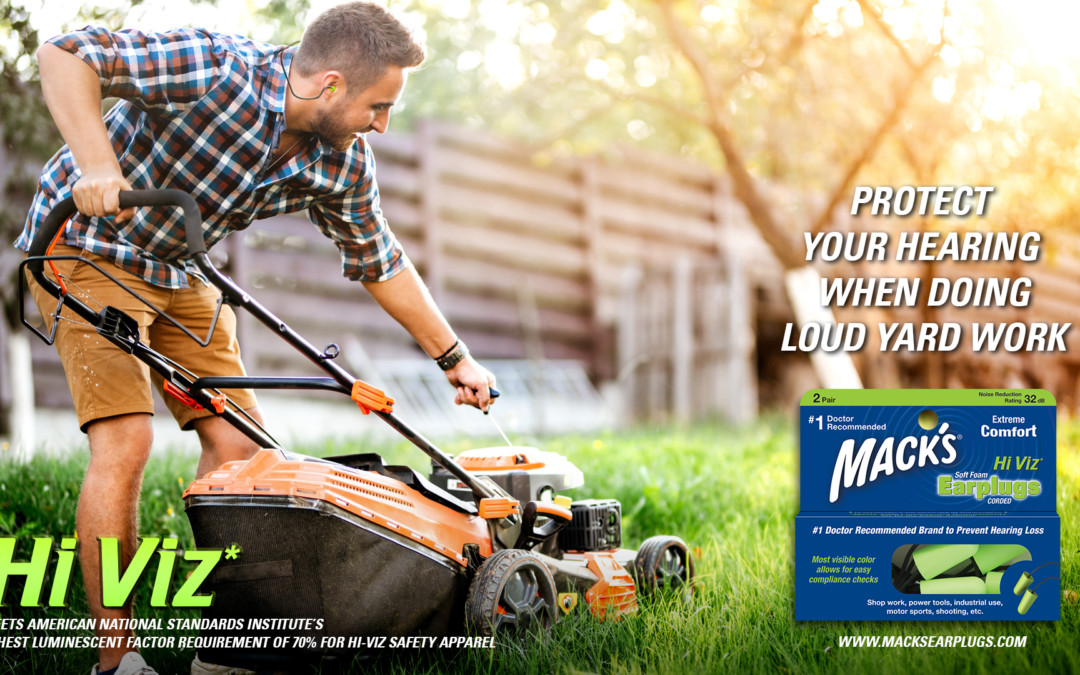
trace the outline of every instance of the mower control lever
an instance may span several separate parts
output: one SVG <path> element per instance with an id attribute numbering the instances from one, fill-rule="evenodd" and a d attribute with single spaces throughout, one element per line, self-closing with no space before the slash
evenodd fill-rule
<path id="1" fill-rule="evenodd" d="M 135 345 L 140 341 L 140 333 L 138 324 L 134 318 L 122 311 L 110 305 L 105 307 L 100 313 L 98 323 L 96 327 L 98 333 L 128 354 L 133 353 Z"/>
<path id="2" fill-rule="evenodd" d="M 499 390 L 498 390 L 493 387 L 489 387 L 489 396 L 492 400 L 499 397 L 501 395 Z M 483 412 L 484 416 L 489 414 L 489 410 L 484 410 Z M 477 390 L 473 390 L 474 393 L 477 393 Z M 501 428 L 500 431 L 501 434 Z"/>
<path id="3" fill-rule="evenodd" d="M 520 534 L 513 548 L 521 548 L 530 549 L 548 539 L 557 533 L 572 521 L 572 513 L 569 509 L 552 503 L 531 501 L 525 507 L 522 513 L 522 522 Z M 534 526 L 538 517 L 546 517 L 549 521 L 538 527 Z"/>

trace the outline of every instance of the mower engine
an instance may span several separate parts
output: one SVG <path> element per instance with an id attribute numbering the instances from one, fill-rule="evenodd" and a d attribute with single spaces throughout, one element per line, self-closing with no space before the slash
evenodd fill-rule
<path id="1" fill-rule="evenodd" d="M 454 461 L 471 473 L 491 480 L 523 505 L 532 501 L 552 502 L 557 493 L 584 485 L 583 473 L 564 456 L 532 447 L 514 446 L 476 449 L 460 453 Z M 579 531 L 577 537 L 571 535 L 574 540 L 588 538 L 584 531 L 590 527 L 590 519 L 584 517 L 579 524 L 579 513 L 586 515 L 575 504 L 572 508 L 575 520 L 561 531 L 558 536 L 535 547 L 535 551 L 557 558 L 561 557 L 563 535 L 568 531 Z M 463 483 L 438 464 L 433 463 L 430 481 L 460 499 L 469 500 L 472 494 Z M 618 537 L 616 543 L 605 548 L 612 548 L 618 545 Z M 573 550 L 603 550 L 574 548 Z"/>
<path id="2" fill-rule="evenodd" d="M 573 521 L 559 533 L 558 540 L 559 548 L 564 551 L 583 552 L 608 551 L 621 547 L 621 507 L 619 501 L 612 499 L 591 499 L 576 501 L 571 506 Z"/>
<path id="3" fill-rule="evenodd" d="M 582 486 L 584 482 L 583 472 L 561 455 L 531 447 L 493 447 L 467 451 L 458 455 L 454 461 L 471 473 L 480 476 L 486 476 L 523 504 L 533 501 L 552 501 L 554 493 Z M 434 463 L 430 481 L 461 500 L 470 501 L 473 495 L 468 487 L 442 467 Z"/>

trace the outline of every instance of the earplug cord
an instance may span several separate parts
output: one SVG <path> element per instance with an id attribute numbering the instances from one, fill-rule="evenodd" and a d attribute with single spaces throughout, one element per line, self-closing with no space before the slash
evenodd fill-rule
<path id="1" fill-rule="evenodd" d="M 1059 580 L 1060 582 L 1060 577 L 1049 577 L 1039 582 L 1034 588 L 1030 589 L 1030 592 L 1034 594 L 1041 585 L 1047 581 L 1054 580 Z"/>
<path id="2" fill-rule="evenodd" d="M 329 85 L 323 88 L 317 95 L 310 97 L 301 96 L 296 93 L 291 84 L 289 77 L 288 71 L 285 67 L 283 59 L 283 54 L 285 50 L 297 44 L 297 41 L 281 48 L 276 52 L 286 81 L 288 90 L 293 97 L 302 100 L 318 100 L 326 90 L 335 91 L 336 87 Z"/>
<path id="3" fill-rule="evenodd" d="M 1045 567 L 1049 565 L 1055 565 L 1059 567 L 1060 567 L 1060 564 L 1055 562 L 1049 562 L 1041 565 L 1037 567 L 1029 573 L 1034 577 L 1034 573 L 1043 567 Z"/>

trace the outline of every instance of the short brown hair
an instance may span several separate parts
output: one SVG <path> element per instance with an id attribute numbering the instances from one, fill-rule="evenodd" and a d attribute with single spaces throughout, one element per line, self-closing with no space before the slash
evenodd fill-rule
<path id="1" fill-rule="evenodd" d="M 390 66 L 409 68 L 420 66 L 425 57 L 424 47 L 416 41 L 410 30 L 386 9 L 369 2 L 349 2 L 329 9 L 310 23 L 304 33 L 293 62 L 301 76 L 307 76 L 327 70 L 339 70 L 354 94 L 372 85 L 384 75 Z"/>

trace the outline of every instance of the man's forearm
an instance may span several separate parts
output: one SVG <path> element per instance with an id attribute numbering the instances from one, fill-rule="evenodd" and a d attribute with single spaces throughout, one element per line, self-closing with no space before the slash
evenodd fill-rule
<path id="1" fill-rule="evenodd" d="M 101 98 L 100 81 L 96 72 L 81 58 L 47 42 L 37 52 L 43 93 L 52 117 L 65 141 L 68 145 L 80 169 L 84 174 L 96 168 L 111 168 L 120 171 L 120 167 L 101 116 Z"/>
<path id="2" fill-rule="evenodd" d="M 385 311 L 398 321 L 412 336 L 430 357 L 437 358 L 454 345 L 456 337 L 451 328 L 437 307 L 415 269 L 410 267 L 385 282 L 364 282 L 365 287 Z M 490 390 L 496 383 L 494 376 L 479 364 L 467 353 L 464 358 L 445 370 L 448 381 L 457 389 L 455 403 L 475 406 L 486 412 L 491 403 Z"/>
<path id="3" fill-rule="evenodd" d="M 384 310 L 404 327 L 427 354 L 433 358 L 438 357 L 454 344 L 456 336 L 434 302 L 426 287 L 414 268 L 410 267 L 388 280 L 381 282 L 364 282 L 364 286 Z"/>

